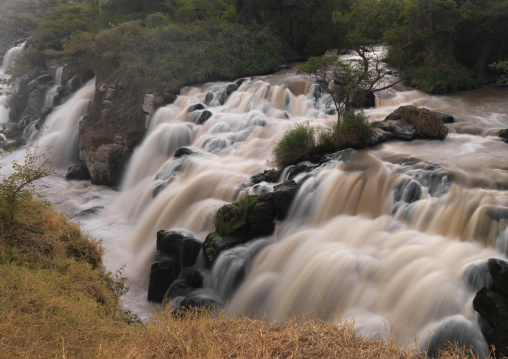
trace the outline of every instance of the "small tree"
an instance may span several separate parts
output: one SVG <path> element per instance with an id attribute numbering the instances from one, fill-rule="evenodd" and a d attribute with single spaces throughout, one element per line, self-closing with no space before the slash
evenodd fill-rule
<path id="1" fill-rule="evenodd" d="M 401 80 L 391 80 L 385 81 L 385 73 L 380 66 L 381 61 L 377 58 L 373 61 L 371 57 L 366 57 L 357 62 L 352 62 L 346 63 L 339 60 L 338 56 L 310 57 L 307 62 L 297 68 L 297 74 L 301 74 L 314 77 L 323 90 L 330 95 L 337 111 L 338 123 L 340 123 L 342 118 L 345 113 L 359 106 L 371 95 L 376 92 L 390 88 Z"/>
<path id="2" fill-rule="evenodd" d="M 17 161 L 12 161 L 12 166 L 13 172 L 0 182 L 0 198 L 7 210 L 10 222 L 14 219 L 15 214 L 18 207 L 22 202 L 31 198 L 36 187 L 35 184 L 36 181 L 54 173 L 54 169 L 50 165 L 50 161 L 42 154 L 37 153 L 39 148 L 37 145 L 26 151 L 24 163 L 20 163 Z"/>

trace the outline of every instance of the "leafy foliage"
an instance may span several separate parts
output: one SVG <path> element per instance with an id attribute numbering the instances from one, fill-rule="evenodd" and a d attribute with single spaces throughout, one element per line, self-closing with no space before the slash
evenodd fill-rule
<path id="1" fill-rule="evenodd" d="M 375 92 L 389 88 L 396 84 L 399 80 L 385 81 L 385 74 L 380 67 L 380 61 L 376 58 L 373 69 L 369 65 L 372 59 L 368 57 L 357 62 L 346 63 L 339 60 L 337 56 L 310 57 L 305 64 L 301 65 L 297 68 L 297 74 L 302 74 L 314 77 L 321 88 L 331 96 L 338 115 L 338 122 L 340 123 L 343 114 L 355 107 L 360 107 L 367 97 Z"/>
<path id="2" fill-rule="evenodd" d="M 27 200 L 31 199 L 34 192 L 36 181 L 37 181 L 55 172 L 50 166 L 49 160 L 42 154 L 37 153 L 38 147 L 34 146 L 32 149 L 28 149 L 25 154 L 24 163 L 20 163 L 16 161 L 12 161 L 12 166 L 13 172 L 2 180 L 0 184 L 0 198 L 7 212 L 9 222 L 13 220 L 17 211 Z"/>
<path id="3" fill-rule="evenodd" d="M 501 72 L 501 76 L 499 80 L 499 82 L 501 82 L 508 83 L 508 60 L 503 60 L 505 61 L 500 61 L 493 63 L 489 65 L 492 69 Z"/>

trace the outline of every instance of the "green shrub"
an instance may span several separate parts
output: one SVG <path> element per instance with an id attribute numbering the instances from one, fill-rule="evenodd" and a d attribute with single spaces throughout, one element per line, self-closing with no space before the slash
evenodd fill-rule
<path id="1" fill-rule="evenodd" d="M 354 149 L 364 148 L 367 144 L 371 135 L 371 126 L 364 112 L 355 112 L 353 109 L 344 113 L 341 122 L 334 126 L 333 131 L 336 148 L 339 150 L 347 148 L 356 148 Z"/>
<path id="2" fill-rule="evenodd" d="M 316 150 L 315 139 L 315 130 L 308 125 L 298 124 L 296 126 L 286 132 L 280 142 L 275 147 L 273 153 L 273 159 L 272 161 L 275 166 L 282 168 L 300 161 L 302 161 L 308 158 L 310 154 Z"/>
<path id="3" fill-rule="evenodd" d="M 449 66 L 438 66 L 423 65 L 408 67 L 404 72 L 404 81 L 411 86 L 433 94 L 440 94 L 458 90 L 463 90 L 473 88 L 476 84 L 471 75 L 467 70 L 458 65 L 453 68 Z"/>

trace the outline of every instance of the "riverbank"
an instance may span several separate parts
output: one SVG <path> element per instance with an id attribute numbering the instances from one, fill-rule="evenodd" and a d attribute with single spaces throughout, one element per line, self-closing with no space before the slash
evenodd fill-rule
<path id="1" fill-rule="evenodd" d="M 82 358 L 227 358 L 239 357 L 252 358 L 262 357 L 285 358 L 290 357 L 407 358 L 416 358 L 417 352 L 398 346 L 392 338 L 385 342 L 356 337 L 352 323 L 331 324 L 312 319 L 301 321 L 290 319 L 276 324 L 244 317 L 227 317 L 221 314 L 195 313 L 183 317 L 175 317 L 162 309 L 156 313 L 154 319 L 145 324 L 136 323 L 122 312 L 118 299 L 123 287 L 112 275 L 105 272 L 101 263 L 102 250 L 98 242 L 85 236 L 77 226 L 52 210 L 49 204 L 31 199 L 21 207 L 14 222 L 0 221 L 0 345 L 3 358 L 44 358 L 57 357 Z M 456 351 L 442 354 L 441 358 L 461 357 L 466 353 Z"/>

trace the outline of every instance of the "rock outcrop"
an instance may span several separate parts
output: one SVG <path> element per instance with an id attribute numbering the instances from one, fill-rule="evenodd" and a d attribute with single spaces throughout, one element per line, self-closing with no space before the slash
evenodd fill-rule
<path id="1" fill-rule="evenodd" d="M 221 252 L 260 237 L 271 235 L 275 228 L 275 220 L 283 220 L 286 216 L 297 192 L 298 186 L 295 181 L 291 180 L 274 187 L 274 191 L 260 195 L 247 195 L 242 197 L 234 203 L 223 206 L 217 212 L 215 216 L 216 231 L 208 235 L 203 245 L 204 252 L 208 267 L 211 268 Z"/>
<path id="2" fill-rule="evenodd" d="M 497 356 L 508 356 L 508 263 L 499 259 L 492 258 L 487 261 L 488 275 L 491 277 L 485 282 L 490 284 L 478 291 L 473 301 L 473 307 L 485 320 L 489 324 L 483 326 L 482 331 L 489 344 L 495 346 Z"/>
<path id="3" fill-rule="evenodd" d="M 200 251 L 203 243 L 191 233 L 183 230 L 174 230 L 168 231 L 162 230 L 157 233 L 157 250 L 151 266 L 148 294 L 148 301 L 162 302 L 168 290 L 174 281 L 179 278 L 182 269 L 193 266 Z M 187 272 L 185 279 L 189 285 L 195 285 L 196 281 L 196 273 L 189 281 Z"/>

